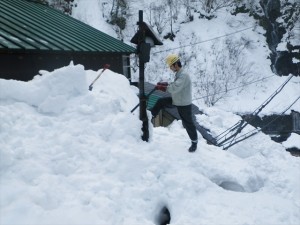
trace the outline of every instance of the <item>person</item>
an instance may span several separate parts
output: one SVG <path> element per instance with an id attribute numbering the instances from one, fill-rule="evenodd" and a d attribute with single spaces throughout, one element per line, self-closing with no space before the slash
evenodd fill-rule
<path id="1" fill-rule="evenodd" d="M 192 85 L 190 77 L 188 73 L 183 69 L 179 56 L 176 54 L 171 54 L 166 58 L 166 62 L 170 69 L 175 73 L 175 77 L 174 81 L 170 84 L 166 82 L 158 82 L 154 89 L 164 91 L 171 93 L 171 98 L 164 98 L 159 100 L 152 109 L 151 112 L 154 119 L 157 116 L 161 108 L 171 104 L 176 106 L 184 127 L 186 130 L 191 140 L 191 145 L 188 151 L 191 152 L 195 152 L 197 148 L 198 138 L 196 127 L 193 120 L 192 109 Z"/>

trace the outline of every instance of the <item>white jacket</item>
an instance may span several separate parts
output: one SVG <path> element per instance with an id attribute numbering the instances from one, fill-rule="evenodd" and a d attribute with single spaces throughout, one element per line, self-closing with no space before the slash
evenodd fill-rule
<path id="1" fill-rule="evenodd" d="M 172 104 L 176 106 L 183 106 L 190 105 L 192 102 L 192 85 L 190 77 L 182 68 L 175 74 L 175 78 L 174 82 L 170 83 L 167 88 L 167 92 L 171 93 L 172 99 Z"/>

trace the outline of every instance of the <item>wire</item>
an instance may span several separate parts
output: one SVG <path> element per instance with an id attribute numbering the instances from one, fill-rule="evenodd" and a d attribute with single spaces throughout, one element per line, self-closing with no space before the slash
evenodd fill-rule
<path id="1" fill-rule="evenodd" d="M 254 26 L 246 28 L 239 30 L 238 30 L 234 32 L 226 34 L 219 36 L 209 39 L 193 43 L 194 44 L 184 45 L 179 47 L 173 48 L 166 50 L 164 50 L 152 53 L 152 54 L 156 54 L 169 51 L 172 50 L 174 50 L 187 47 L 194 45 L 200 44 L 208 42 L 219 39 L 225 37 L 233 35 L 244 31 L 247 30 L 254 28 L 256 27 Z"/>
<path id="2" fill-rule="evenodd" d="M 251 123 L 252 119 L 251 121 L 246 121 L 243 119 L 237 123 L 232 127 L 228 129 L 221 134 L 216 137 L 217 139 L 217 141 L 219 141 L 224 138 L 225 139 L 218 143 L 218 146 L 223 146 L 227 143 L 230 142 L 229 146 L 231 146 L 232 143 L 235 143 L 236 137 L 247 125 L 247 124 Z M 258 115 L 266 105 L 270 103 L 273 98 L 281 91 L 286 84 L 290 81 L 293 76 L 291 76 L 293 75 L 289 76 L 287 80 L 278 88 L 276 90 L 268 99 L 255 110 L 250 114 L 252 115 Z M 228 137 L 226 137 L 226 136 L 231 133 L 232 134 Z"/>
<path id="3" fill-rule="evenodd" d="M 229 145 L 224 147 L 224 145 L 227 143 L 225 142 L 222 149 L 226 150 L 230 147 L 250 137 L 256 134 L 261 131 L 268 126 L 274 122 L 282 115 L 294 105 L 300 98 L 300 96 L 298 96 L 298 98 L 289 106 L 276 117 L 268 123 L 262 127 L 261 128 L 257 128 L 242 135 L 236 139 L 235 139 L 234 143 L 233 140 Z"/>
<path id="4" fill-rule="evenodd" d="M 293 75 L 290 75 L 286 81 L 277 89 L 276 90 L 270 97 L 255 110 L 252 114 L 254 114 L 254 112 L 256 116 L 271 100 L 284 88 L 284 87 L 293 77 Z"/>
<path id="5" fill-rule="evenodd" d="M 286 110 L 281 113 L 282 114 L 283 114 L 293 106 L 300 98 L 300 96 L 286 109 Z"/>
<path id="6" fill-rule="evenodd" d="M 268 79 L 274 76 L 275 76 L 277 75 L 273 75 L 263 78 L 261 78 L 261 79 L 250 82 L 240 86 L 234 87 L 225 91 L 222 91 L 217 93 L 211 94 L 204 96 L 199 97 L 192 100 L 196 100 L 204 98 L 215 95 L 223 93 L 226 93 L 230 91 L 244 87 L 250 85 L 254 83 L 257 83 L 266 79 Z"/>

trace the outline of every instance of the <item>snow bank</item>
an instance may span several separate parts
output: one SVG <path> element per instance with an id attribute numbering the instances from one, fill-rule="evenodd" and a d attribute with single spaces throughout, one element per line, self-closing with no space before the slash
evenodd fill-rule
<path id="1" fill-rule="evenodd" d="M 36 76 L 31 82 L 26 82 L 11 80 L 7 81 L 2 79 L 0 84 L 1 90 L 1 100 L 12 100 L 25 103 L 32 106 L 37 107 L 40 112 L 49 113 L 61 113 L 64 109 L 68 108 L 69 101 L 72 97 L 76 96 L 81 95 L 87 92 L 86 87 L 87 85 L 85 75 L 84 67 L 80 65 L 76 66 L 70 66 L 66 68 L 63 68 L 56 70 L 52 73 L 44 73 L 42 79 L 40 76 Z"/>

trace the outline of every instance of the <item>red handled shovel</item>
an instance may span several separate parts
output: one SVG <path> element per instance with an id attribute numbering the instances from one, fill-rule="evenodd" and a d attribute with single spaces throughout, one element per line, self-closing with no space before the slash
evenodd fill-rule
<path id="1" fill-rule="evenodd" d="M 103 73 L 104 71 L 110 67 L 110 65 L 109 64 L 105 64 L 102 70 L 92 83 L 89 85 L 89 91 L 92 91 L 93 87 L 94 84 Z"/>

